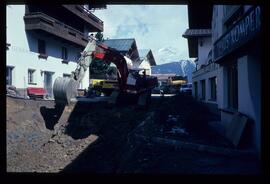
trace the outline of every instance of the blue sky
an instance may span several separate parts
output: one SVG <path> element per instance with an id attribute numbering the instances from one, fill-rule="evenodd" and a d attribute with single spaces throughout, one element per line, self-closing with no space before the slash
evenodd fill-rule
<path id="1" fill-rule="evenodd" d="M 104 21 L 104 38 L 135 38 L 138 49 L 151 49 L 156 60 L 156 64 L 161 64 L 182 59 L 188 59 L 188 51 L 187 40 L 181 36 L 188 27 L 188 22 L 187 5 L 107 5 L 107 8 L 103 10 L 95 10 L 94 14 L 102 20 Z"/>

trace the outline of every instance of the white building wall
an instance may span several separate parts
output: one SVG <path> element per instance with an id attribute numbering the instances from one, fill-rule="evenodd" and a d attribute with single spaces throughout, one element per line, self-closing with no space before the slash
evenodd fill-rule
<path id="1" fill-rule="evenodd" d="M 202 38 L 198 38 L 198 69 L 202 66 L 200 65 L 205 65 L 207 64 L 207 60 L 208 54 L 212 47 L 212 42 L 211 37 L 200 37 Z M 201 42 L 204 44 L 200 45 L 200 43 Z"/>
<path id="2" fill-rule="evenodd" d="M 217 77 L 218 75 L 218 70 L 215 70 L 208 72 L 193 78 L 193 83 L 197 81 L 198 83 L 198 99 L 201 99 L 202 95 L 201 88 L 202 88 L 200 80 L 205 80 L 205 88 L 206 86 L 205 91 L 206 89 L 205 94 L 205 98 L 204 102 L 211 103 L 217 104 L 216 103 L 218 102 L 216 101 L 211 101 L 209 100 L 211 96 L 210 83 L 209 79 L 213 77 Z M 217 88 L 217 93 L 218 91 L 218 86 Z M 192 94 L 195 95 L 195 94 L 196 93 Z"/>
<path id="3" fill-rule="evenodd" d="M 143 68 L 146 69 L 146 75 L 151 75 L 151 68 L 150 63 L 146 60 L 144 59 L 139 66 L 139 68 Z"/>
<path id="4" fill-rule="evenodd" d="M 227 100 L 227 96 L 225 96 L 227 88 L 226 86 L 225 88 L 225 86 L 227 82 L 225 67 L 221 66 L 220 65 L 218 69 L 217 80 L 217 98 L 218 108 L 223 109 L 221 108 L 225 108 L 227 104 L 226 105 Z"/>
<path id="5" fill-rule="evenodd" d="M 209 101 L 209 100 L 211 96 L 210 83 L 209 78 L 216 77 L 218 74 L 218 70 L 210 70 L 210 71 L 194 77 L 194 75 L 195 71 L 193 74 L 192 83 L 197 82 L 198 90 L 197 88 L 197 91 L 199 101 L 202 97 L 202 91 L 201 80 L 205 80 L 205 100 L 202 101 L 209 103 L 213 103 L 215 104 L 218 102 L 214 101 Z M 209 37 L 202 37 L 198 39 L 198 67 L 199 71 L 201 69 L 201 65 L 208 65 L 207 60 L 210 49 L 211 51 L 212 45 L 212 39 L 209 35 Z M 195 96 L 195 89 L 193 85 L 193 96 Z M 201 47 L 200 43 L 202 40 L 203 44 Z"/>
<path id="6" fill-rule="evenodd" d="M 63 76 L 64 73 L 69 74 L 76 69 L 77 62 L 73 62 L 78 59 L 78 55 L 82 50 L 68 44 L 63 43 L 57 39 L 54 39 L 42 36 L 43 35 L 32 33 L 26 33 L 25 28 L 23 17 L 25 13 L 25 5 L 10 5 L 5 8 L 7 13 L 6 20 L 7 28 L 6 26 L 7 43 L 11 44 L 10 48 L 6 52 L 7 66 L 14 66 L 13 73 L 13 77 L 12 81 L 14 86 L 18 88 L 25 88 L 29 86 L 38 87 L 44 87 L 44 76 L 41 71 L 47 71 L 54 72 L 53 81 L 54 81 L 56 77 Z M 48 57 L 47 59 L 38 59 L 37 47 L 38 39 L 43 39 L 46 43 L 46 50 Z M 62 46 L 66 47 L 68 51 L 68 61 L 72 61 L 67 64 L 63 64 L 61 58 L 62 50 Z M 35 69 L 34 78 L 34 82 L 38 84 L 34 85 L 28 85 L 28 69 Z M 82 84 L 82 88 L 87 88 L 89 84 L 89 72 L 86 72 L 85 78 L 83 80 Z"/>
<path id="7" fill-rule="evenodd" d="M 253 144 L 258 150 L 260 149 L 259 144 L 255 144 L 259 142 L 260 142 L 260 128 L 261 128 L 260 124 L 261 118 L 260 120 L 261 104 L 261 88 L 260 65 L 259 61 L 253 58 L 252 55 L 247 55 L 249 56 L 245 56 L 238 59 L 238 69 L 239 67 L 238 76 L 238 103 L 239 101 L 238 111 L 244 114 L 245 114 L 254 120 L 253 133 L 254 138 L 253 143 Z"/>
<path id="8" fill-rule="evenodd" d="M 212 38 L 213 44 L 223 33 L 223 12 L 224 6 L 222 5 L 215 5 L 213 6 L 213 10 L 212 27 Z"/>
<path id="9" fill-rule="evenodd" d="M 255 47 L 249 50 L 248 55 L 235 58 L 237 63 L 238 73 L 238 107 L 237 111 L 246 115 L 251 118 L 254 122 L 252 129 L 252 143 L 251 147 L 255 148 L 260 154 L 260 149 L 261 135 L 260 131 L 261 127 L 261 115 L 260 117 L 261 109 L 261 64 L 259 58 L 260 58 L 258 50 L 257 51 Z M 218 92 L 217 90 L 218 107 L 221 109 L 228 109 L 228 83 L 226 66 L 220 65 L 218 73 Z M 223 18 L 223 14 L 224 6 L 220 5 L 216 5 L 213 10 L 218 11 L 216 15 L 213 15 L 212 26 L 215 22 L 216 25 L 213 28 L 213 43 L 224 33 L 224 29 L 222 29 L 223 24 L 222 20 Z M 233 113 L 222 112 L 221 116 L 222 123 L 226 129 L 233 116 Z M 243 7 L 246 12 L 251 6 L 247 5 Z M 215 14 L 215 12 L 212 13 Z"/>

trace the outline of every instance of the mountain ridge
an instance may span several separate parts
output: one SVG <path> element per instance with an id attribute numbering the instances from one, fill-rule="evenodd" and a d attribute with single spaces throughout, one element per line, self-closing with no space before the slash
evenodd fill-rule
<path id="1" fill-rule="evenodd" d="M 152 71 L 152 74 L 164 74 L 173 73 L 177 75 L 183 76 L 187 76 L 188 78 L 188 82 L 191 82 L 192 80 L 192 72 L 195 71 L 195 64 L 193 61 L 189 60 L 181 60 L 177 61 L 172 61 L 168 63 L 158 65 L 154 66 L 151 67 Z"/>

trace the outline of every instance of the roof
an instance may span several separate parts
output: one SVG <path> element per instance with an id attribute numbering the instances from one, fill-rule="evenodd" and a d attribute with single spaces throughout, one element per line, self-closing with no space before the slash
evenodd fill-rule
<path id="1" fill-rule="evenodd" d="M 204 37 L 211 36 L 211 27 L 213 11 L 213 5 L 209 4 L 199 3 L 190 3 L 188 6 L 188 16 L 189 28 L 191 29 L 187 29 L 185 33 L 182 35 L 184 38 L 188 38 L 189 56 L 190 57 L 198 57 L 198 37 Z"/>
<path id="2" fill-rule="evenodd" d="M 151 49 L 139 49 L 138 52 L 139 52 L 139 56 L 141 61 L 148 55 L 149 55 L 149 61 L 151 66 L 155 66 L 156 64 L 154 57 L 152 53 Z"/>
<path id="3" fill-rule="evenodd" d="M 198 38 L 201 37 L 209 37 L 213 34 L 212 33 L 211 29 L 187 29 L 183 35 L 182 35 L 183 37 L 188 39 L 189 56 L 190 57 L 198 57 Z"/>
<path id="4" fill-rule="evenodd" d="M 141 59 L 145 58 L 150 51 L 150 49 L 139 49 L 138 52 L 139 52 L 139 56 Z"/>
<path id="5" fill-rule="evenodd" d="M 204 37 L 211 36 L 212 32 L 211 29 L 187 29 L 183 35 L 181 35 L 185 38 L 196 37 Z"/>
<path id="6" fill-rule="evenodd" d="M 109 40 L 105 40 L 102 42 L 106 45 L 119 51 L 129 51 L 129 50 L 134 42 L 135 42 L 135 39 L 107 39 Z"/>
<path id="7" fill-rule="evenodd" d="M 213 4 L 201 3 L 191 3 L 189 4 L 188 5 L 188 16 L 189 28 L 194 29 L 198 29 L 196 28 L 202 29 L 211 28 L 211 23 L 213 11 Z"/>

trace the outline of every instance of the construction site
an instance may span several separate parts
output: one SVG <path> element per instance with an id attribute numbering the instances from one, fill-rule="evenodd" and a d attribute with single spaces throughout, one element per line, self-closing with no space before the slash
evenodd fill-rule
<path id="1" fill-rule="evenodd" d="M 215 174 L 260 174 L 260 163 L 258 154 L 250 145 L 253 128 L 251 125 L 252 119 L 239 112 L 234 113 L 226 125 L 226 130 L 220 126 L 223 117 L 213 109 L 217 100 L 215 78 L 211 78 L 209 86 L 211 93 L 212 107 L 200 100 L 205 98 L 198 99 L 189 77 L 173 74 L 153 74 L 151 69 L 156 63 L 151 49 L 138 51 L 135 39 L 103 39 L 103 22 L 91 13 L 89 6 L 75 5 L 61 5 L 55 7 L 34 5 L 26 5 L 13 7 L 24 21 L 23 25 L 27 34 L 22 38 L 26 38 L 30 51 L 16 50 L 11 44 L 7 44 L 8 61 L 6 78 L 7 82 L 6 91 L 6 146 L 7 172 L 24 173 L 111 173 L 115 174 L 132 173 Z M 28 66 L 17 67 L 15 60 L 19 57 L 29 60 Z M 61 57 L 56 56 L 56 44 L 61 44 Z M 80 32 L 86 30 L 97 33 L 86 35 Z M 66 12 L 66 17 L 59 14 L 60 10 Z M 71 62 L 70 55 L 74 56 L 77 60 Z M 46 48 L 47 39 L 51 45 Z M 10 7 L 10 16 L 14 16 Z M 21 75 L 27 71 L 27 77 Z M 37 52 L 32 44 L 36 44 Z M 11 22 L 7 27 L 13 27 Z M 64 25 L 70 20 L 69 25 Z M 233 99 L 229 102 L 233 105 Z M 70 54 L 68 58 L 68 49 Z"/>
<path id="2" fill-rule="evenodd" d="M 141 108 L 131 103 L 125 102 L 112 106 L 105 102 L 77 102 L 56 111 L 54 101 L 23 100 L 7 97 L 7 172 L 80 172 L 103 173 L 171 173 L 190 174 L 194 173 L 203 174 L 233 174 L 238 173 L 257 174 L 259 167 L 253 154 L 245 150 L 235 149 L 232 144 L 214 132 L 207 122 L 215 119 L 202 104 L 198 104 L 188 96 L 179 95 L 171 97 L 153 97 L 151 105 L 147 108 Z"/>

